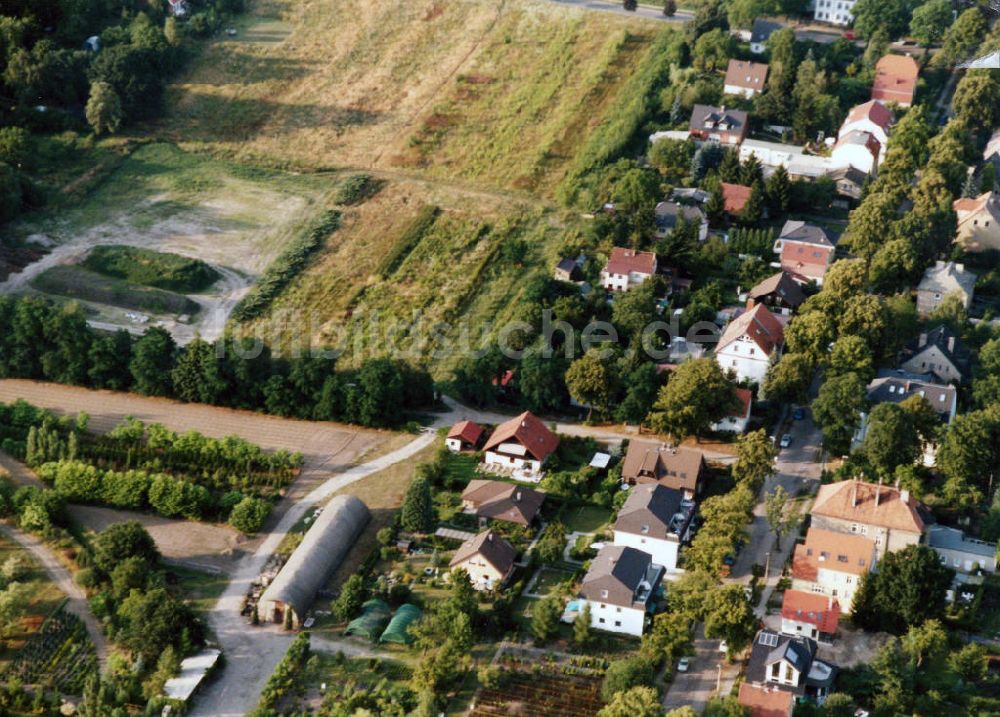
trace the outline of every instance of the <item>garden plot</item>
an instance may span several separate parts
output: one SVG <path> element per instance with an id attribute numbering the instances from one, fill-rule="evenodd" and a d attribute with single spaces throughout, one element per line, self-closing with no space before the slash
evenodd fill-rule
<path id="1" fill-rule="evenodd" d="M 209 341 L 219 337 L 233 308 L 287 243 L 304 229 L 325 201 L 324 188 L 334 186 L 328 179 L 293 175 L 243 167 L 184 152 L 170 144 L 151 144 L 137 149 L 105 183 L 74 209 L 24 222 L 14 228 L 15 237 L 26 245 L 45 248 L 46 254 L 0 284 L 1 293 L 51 289 L 62 295 L 67 272 L 89 272 L 80 266 L 95 247 L 124 245 L 165 252 L 202 261 L 221 277 L 201 293 L 176 293 L 177 301 L 142 301 L 140 285 L 123 282 L 115 290 L 81 296 L 95 326 L 141 330 L 147 322 L 163 324 L 182 343 L 198 333 Z M 135 313 L 136 308 L 146 308 L 142 315 Z"/>

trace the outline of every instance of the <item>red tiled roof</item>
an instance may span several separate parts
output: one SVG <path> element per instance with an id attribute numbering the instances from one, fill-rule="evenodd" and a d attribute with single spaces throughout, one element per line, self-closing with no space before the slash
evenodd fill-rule
<path id="1" fill-rule="evenodd" d="M 820 632 L 828 634 L 836 633 L 839 624 L 840 606 L 836 598 L 831 598 L 824 595 L 795 590 L 786 590 L 783 597 L 782 610 L 782 617 L 789 620 L 808 623 L 816 626 Z"/>
<path id="2" fill-rule="evenodd" d="M 543 461 L 559 446 L 559 438 L 553 432 L 548 429 L 540 419 L 530 412 L 526 411 L 520 415 L 507 421 L 496 428 L 485 446 L 485 450 L 490 450 L 502 444 L 513 440 L 521 444 L 536 460 Z"/>
<path id="3" fill-rule="evenodd" d="M 485 429 L 472 421 L 465 420 L 454 424 L 446 438 L 457 438 L 463 441 L 474 445 L 478 443 Z"/>
<path id="4" fill-rule="evenodd" d="M 808 581 L 817 581 L 819 568 L 861 576 L 871 570 L 875 545 L 873 541 L 861 536 L 815 528 L 810 528 L 807 534 L 805 543 L 796 545 L 792 565 L 792 577 Z"/>
<path id="5" fill-rule="evenodd" d="M 614 247 L 604 270 L 610 274 L 627 275 L 633 272 L 651 275 L 655 273 L 656 261 L 656 255 L 651 252 L 638 251 L 622 247 Z"/>
<path id="6" fill-rule="evenodd" d="M 883 129 L 887 131 L 893 120 L 893 116 L 889 109 L 879 102 L 871 100 L 867 102 L 852 108 L 844 122 L 844 125 L 863 120 L 869 120 Z"/>
<path id="7" fill-rule="evenodd" d="M 758 304 L 728 324 L 716 348 L 717 352 L 742 336 L 747 336 L 753 340 L 765 354 L 770 354 L 775 347 L 783 343 L 783 327 L 779 320 L 762 304 Z"/>
<path id="8" fill-rule="evenodd" d="M 726 212 L 733 215 L 738 214 L 742 211 L 748 200 L 752 192 L 752 188 L 748 186 L 722 182 L 720 184 L 724 202 L 724 207 Z"/>
<path id="9" fill-rule="evenodd" d="M 871 92 L 872 99 L 887 102 L 894 102 L 907 105 L 912 103 L 920 68 L 912 57 L 903 55 L 886 55 L 877 62 L 875 69 L 875 76 Z"/>
<path id="10" fill-rule="evenodd" d="M 794 266 L 800 263 L 817 266 L 826 267 L 834 251 L 833 247 L 809 246 L 799 243 L 783 243 L 780 259 L 782 264 L 788 263 Z"/>
<path id="11" fill-rule="evenodd" d="M 730 414 L 732 416 L 740 418 L 749 417 L 753 394 L 751 390 L 743 388 L 736 388 L 736 395 L 740 406 L 739 410 Z"/>
<path id="12" fill-rule="evenodd" d="M 750 717 L 787 717 L 791 715 L 794 703 L 794 694 L 774 687 L 765 687 L 743 682 L 740 686 L 738 702 L 749 710 Z"/>

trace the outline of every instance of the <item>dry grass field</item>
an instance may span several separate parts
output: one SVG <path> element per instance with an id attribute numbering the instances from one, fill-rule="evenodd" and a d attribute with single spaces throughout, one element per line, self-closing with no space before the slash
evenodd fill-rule
<path id="1" fill-rule="evenodd" d="M 237 25 L 238 36 L 214 41 L 203 58 L 171 89 L 167 106 L 174 108 L 161 126 L 167 137 L 239 158 L 261 159 L 280 166 L 424 169 L 435 177 L 472 179 L 497 186 L 533 191 L 550 187 L 579 143 L 614 101 L 621 79 L 640 64 L 656 28 L 656 23 L 557 6 L 538 0 L 418 0 L 408 3 L 380 2 L 357 3 L 346 0 L 257 0 Z"/>

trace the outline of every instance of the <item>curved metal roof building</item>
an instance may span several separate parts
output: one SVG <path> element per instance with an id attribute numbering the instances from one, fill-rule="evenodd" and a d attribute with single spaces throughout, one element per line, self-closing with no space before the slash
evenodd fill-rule
<path id="1" fill-rule="evenodd" d="M 370 513 L 366 505 L 355 496 L 343 495 L 334 498 L 330 501 L 307 532 L 301 543 L 260 598 L 258 609 L 262 620 L 280 622 L 284 619 L 285 609 L 289 607 L 300 622 L 312 603 L 317 591 L 321 588 L 330 575 L 342 562 L 370 519 Z"/>

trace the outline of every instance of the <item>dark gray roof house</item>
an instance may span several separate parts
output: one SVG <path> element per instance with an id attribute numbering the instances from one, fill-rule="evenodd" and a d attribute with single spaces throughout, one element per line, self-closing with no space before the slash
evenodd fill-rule
<path id="1" fill-rule="evenodd" d="M 692 137 L 701 140 L 717 141 L 723 144 L 739 144 L 746 136 L 748 128 L 748 113 L 723 106 L 718 107 L 707 105 L 695 104 L 692 109 L 689 125 L 689 130 Z"/>
<path id="2" fill-rule="evenodd" d="M 900 356 L 900 366 L 907 371 L 915 373 L 930 373 L 944 383 L 952 381 L 961 382 L 968 374 L 970 363 L 970 352 L 960 339 L 947 325 L 942 324 L 929 331 L 921 333 L 918 337 L 905 347 Z"/>
<path id="3" fill-rule="evenodd" d="M 787 220 L 783 226 L 777 240 L 779 242 L 789 241 L 833 248 L 834 244 L 830 239 L 825 230 L 818 226 L 797 220 Z M 779 251 L 781 247 L 776 247 L 774 251 Z"/>
<path id="4" fill-rule="evenodd" d="M 652 538 L 663 539 L 673 538 L 679 540 L 684 534 L 694 514 L 695 502 L 690 500 L 685 500 L 681 491 L 669 488 L 656 483 L 635 486 L 620 510 L 613 530 L 636 535 L 646 535 Z"/>
<path id="5" fill-rule="evenodd" d="M 784 635 L 768 630 L 761 630 L 754 640 L 746 672 L 746 681 L 751 684 L 772 687 L 799 695 L 823 698 L 832 689 L 837 667 L 816 659 L 817 645 L 813 640 L 799 636 Z"/>
<path id="6" fill-rule="evenodd" d="M 867 385 L 867 397 L 872 406 L 884 402 L 900 403 L 912 395 L 919 395 L 926 399 L 942 421 L 950 423 L 957 410 L 957 391 L 954 386 L 935 383 L 929 374 L 914 374 L 898 369 L 883 369 L 878 372 L 877 377 Z"/>
<path id="7" fill-rule="evenodd" d="M 664 235 L 671 230 L 675 228 L 679 220 L 683 219 L 686 223 L 701 227 L 702 223 L 706 221 L 706 214 L 698 207 L 685 205 L 670 201 L 664 201 L 657 204 L 654 211 L 657 232 Z"/>
<path id="8" fill-rule="evenodd" d="M 583 580 L 580 592 L 581 596 L 592 602 L 637 609 L 645 609 L 653 597 L 664 576 L 665 568 L 652 562 L 652 558 L 649 554 L 630 547 L 610 545 L 601 549 Z"/>
<path id="9" fill-rule="evenodd" d="M 752 25 L 750 42 L 753 44 L 761 44 L 766 42 L 774 32 L 780 30 L 783 26 L 777 22 L 760 19 L 755 19 Z"/>

